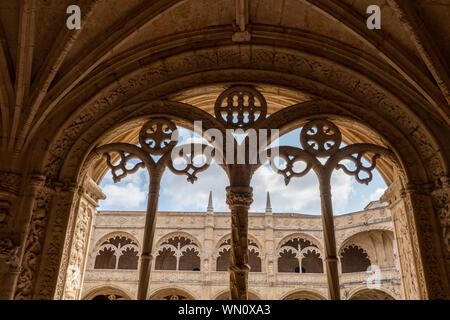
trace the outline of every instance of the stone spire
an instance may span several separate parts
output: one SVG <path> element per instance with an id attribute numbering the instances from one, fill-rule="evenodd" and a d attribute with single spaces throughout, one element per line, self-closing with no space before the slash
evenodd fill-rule
<path id="1" fill-rule="evenodd" d="M 272 212 L 271 202 L 270 197 L 270 193 L 268 192 L 267 191 L 266 207 L 265 211 L 267 215 L 268 214 L 271 214 Z"/>
<path id="2" fill-rule="evenodd" d="M 213 206 L 212 191 L 210 191 L 209 196 L 208 204 L 207 208 L 207 212 L 211 212 L 211 214 L 214 210 Z"/>

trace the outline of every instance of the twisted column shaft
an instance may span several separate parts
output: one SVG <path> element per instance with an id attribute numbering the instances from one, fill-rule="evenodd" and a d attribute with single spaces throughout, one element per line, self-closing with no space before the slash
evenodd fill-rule
<path id="1" fill-rule="evenodd" d="M 231 211 L 231 245 L 230 266 L 229 270 L 230 274 L 230 295 L 232 300 L 248 300 L 248 274 L 250 270 L 248 263 L 248 211 L 250 206 L 253 201 L 252 187 L 239 187 L 231 186 L 226 188 L 227 196 L 227 200 L 226 201 Z"/>

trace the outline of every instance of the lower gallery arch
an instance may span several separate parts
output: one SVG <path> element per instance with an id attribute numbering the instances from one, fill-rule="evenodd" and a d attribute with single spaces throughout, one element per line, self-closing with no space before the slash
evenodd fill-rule
<path id="1" fill-rule="evenodd" d="M 394 245 L 395 241 L 394 232 L 390 230 L 379 229 L 375 227 L 366 231 L 358 232 L 343 240 L 339 250 L 338 250 L 343 273 L 367 271 L 367 269 L 371 264 L 381 268 L 394 268 L 397 262 L 398 256 Z"/>
<path id="2" fill-rule="evenodd" d="M 131 300 L 131 298 L 129 294 L 124 290 L 117 287 L 111 286 L 103 286 L 105 287 L 101 287 L 93 289 L 87 294 L 85 296 L 82 300 Z"/>
<path id="3" fill-rule="evenodd" d="M 322 254 L 320 247 L 320 241 L 309 235 L 299 233 L 292 234 L 280 240 L 277 251 L 277 271 L 283 273 L 324 273 Z"/>
<path id="4" fill-rule="evenodd" d="M 216 266 L 215 269 L 217 271 L 227 271 L 229 267 L 230 263 L 230 246 L 231 242 L 230 235 L 226 235 L 220 240 L 216 246 L 216 255 L 217 257 L 215 261 Z M 254 236 L 248 235 L 248 263 L 250 267 L 250 272 L 262 272 L 262 261 L 261 246 Z"/>
<path id="5" fill-rule="evenodd" d="M 367 289 L 362 289 L 356 292 L 352 295 L 350 296 L 349 300 L 395 300 L 395 299 L 391 294 L 386 292 L 386 291 L 375 289 L 369 289 L 365 288 Z"/>
<path id="6" fill-rule="evenodd" d="M 150 294 L 149 299 L 150 300 L 196 300 L 193 295 L 189 293 L 186 289 L 183 289 L 176 287 L 169 288 L 171 287 L 168 288 L 158 289 L 154 292 Z"/>
<path id="7" fill-rule="evenodd" d="M 324 297 L 319 293 L 313 291 L 307 290 L 298 290 L 284 295 L 280 300 L 326 300 L 326 298 Z"/>
<path id="8" fill-rule="evenodd" d="M 245 81 L 249 83 L 262 83 L 284 86 L 333 100 L 308 102 L 282 109 L 272 124 L 283 132 L 312 117 L 325 116 L 341 120 L 338 125 L 360 124 L 367 131 L 353 135 L 353 140 L 359 141 L 365 133 L 371 138 L 376 133 L 380 141 L 393 149 L 401 161 L 396 173 L 391 172 L 390 180 L 398 179 L 397 190 L 404 189 L 401 206 L 393 210 L 399 219 L 397 235 L 410 234 L 401 245 L 404 254 L 412 257 L 411 262 L 404 261 L 402 268 L 413 272 L 407 272 L 407 298 L 448 298 L 448 279 L 443 254 L 443 243 L 435 219 L 431 196 L 422 186 L 443 179 L 447 173 L 447 166 L 440 153 L 440 142 L 432 134 L 432 126 L 422 123 L 406 104 L 380 85 L 342 66 L 295 51 L 255 45 L 249 49 L 255 57 L 269 56 L 270 66 L 262 59 L 255 59 L 251 67 L 247 65 L 238 67 L 233 62 L 226 66 L 226 61 L 206 65 L 204 61 L 191 65 L 203 70 L 189 70 L 189 74 L 172 74 L 156 83 L 151 79 L 132 89 L 107 87 L 93 95 L 90 100 L 79 109 L 67 104 L 67 115 L 58 117 L 41 128 L 42 135 L 30 143 L 29 150 L 48 150 L 40 159 L 29 160 L 25 172 L 40 172 L 47 177 L 47 183 L 36 194 L 31 225 L 40 225 L 43 238 L 29 234 L 26 248 L 31 248 L 37 240 L 44 250 L 38 253 L 38 264 L 30 252 L 25 253 L 22 270 L 17 287 L 16 298 L 61 298 L 64 275 L 58 276 L 61 258 L 65 249 L 66 235 L 76 210 L 76 192 L 89 170 L 83 167 L 90 151 L 115 129 L 120 128 L 117 124 L 156 114 L 163 114 L 176 119 L 184 118 L 191 127 L 194 120 L 203 119 L 204 130 L 215 126 L 214 120 L 208 113 L 181 103 L 155 100 L 171 93 L 172 88 L 189 88 L 204 82 L 206 78 L 210 83 Z M 123 78 L 141 77 L 144 70 L 136 70 Z M 165 59 L 166 65 L 179 63 L 179 56 Z M 229 50 L 241 55 L 239 46 L 229 46 Z M 202 54 L 211 53 L 215 55 L 218 48 L 203 50 Z M 200 72 L 213 76 L 194 79 Z M 288 61 L 301 61 L 301 65 L 292 67 Z M 330 78 L 330 74 L 340 74 L 340 80 Z M 105 103 L 104 97 L 111 95 L 113 101 Z M 193 61 L 200 58 L 198 52 L 191 56 Z M 408 93 L 403 92 L 406 100 L 413 98 Z M 67 266 L 63 264 L 60 271 L 64 274 Z M 170 81 L 178 81 L 178 86 L 172 86 Z M 355 90 L 353 83 L 358 83 L 359 90 Z M 57 191 L 57 201 L 51 201 Z M 122 127 L 120 133 L 130 129 Z M 239 77 L 243 74 L 247 75 L 244 80 Z M 137 99 L 136 90 L 141 93 Z M 42 213 L 46 213 L 44 223 Z"/>
<path id="9" fill-rule="evenodd" d="M 216 295 L 216 297 L 212 300 L 230 300 L 230 292 L 227 290 L 226 290 Z M 261 298 L 255 293 L 250 290 L 248 292 L 248 299 L 251 300 L 261 300 Z"/>

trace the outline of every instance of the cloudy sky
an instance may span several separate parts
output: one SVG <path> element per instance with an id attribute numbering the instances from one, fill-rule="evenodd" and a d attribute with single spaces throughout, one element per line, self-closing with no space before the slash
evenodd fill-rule
<path id="1" fill-rule="evenodd" d="M 273 212 L 320 214 L 320 198 L 318 181 L 313 171 L 301 178 L 295 178 L 285 187 L 283 177 L 273 172 L 270 166 L 266 164 L 258 169 L 253 178 L 251 186 L 253 187 L 254 201 L 250 210 L 259 212 L 265 209 L 266 192 L 270 191 Z M 215 211 L 229 211 L 225 201 L 225 188 L 228 184 L 226 174 L 217 164 L 213 163 L 209 169 L 198 174 L 198 179 L 193 185 L 187 181 L 185 176 L 176 176 L 167 169 L 162 179 L 159 206 L 160 211 L 205 211 L 207 206 L 209 191 L 212 190 Z M 370 201 L 377 200 L 383 193 L 386 186 L 378 172 L 374 171 L 374 178 L 369 186 L 358 184 L 354 178 L 345 174 L 341 169 L 332 174 L 332 187 L 333 203 L 335 214 L 342 214 L 362 210 Z M 115 185 L 109 172 L 100 184 L 108 199 L 100 201 L 100 210 L 145 210 L 147 202 L 147 189 L 149 180 L 146 170 L 141 169 L 137 172 L 128 176 Z M 279 145 L 299 146 L 299 138 L 300 128 L 279 138 Z M 200 139 L 189 131 L 180 128 L 181 141 L 187 142 Z"/>

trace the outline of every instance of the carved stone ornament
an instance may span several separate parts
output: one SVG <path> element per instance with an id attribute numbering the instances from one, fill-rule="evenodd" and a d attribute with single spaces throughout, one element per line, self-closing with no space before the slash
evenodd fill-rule
<path id="1" fill-rule="evenodd" d="M 19 246 L 15 245 L 10 239 L 0 239 L 0 259 L 4 259 L 5 263 L 10 266 L 11 269 L 15 271 L 18 269 L 19 265 L 19 259 L 18 254 Z"/>
<path id="2" fill-rule="evenodd" d="M 239 187 L 227 187 L 226 190 L 226 203 L 230 206 L 241 206 L 250 207 L 253 201 L 253 195 L 252 188 L 250 187 L 241 188 Z"/>
<path id="3" fill-rule="evenodd" d="M 264 96 L 255 89 L 245 86 L 233 86 L 221 94 L 216 101 L 215 106 L 215 115 L 217 119 L 224 123 L 230 128 L 240 128 L 245 129 L 265 119 L 267 114 L 267 104 Z"/>
<path id="4" fill-rule="evenodd" d="M 9 208 L 6 206 L 0 206 L 0 227 L 6 224 L 6 221 L 9 215 Z"/>

